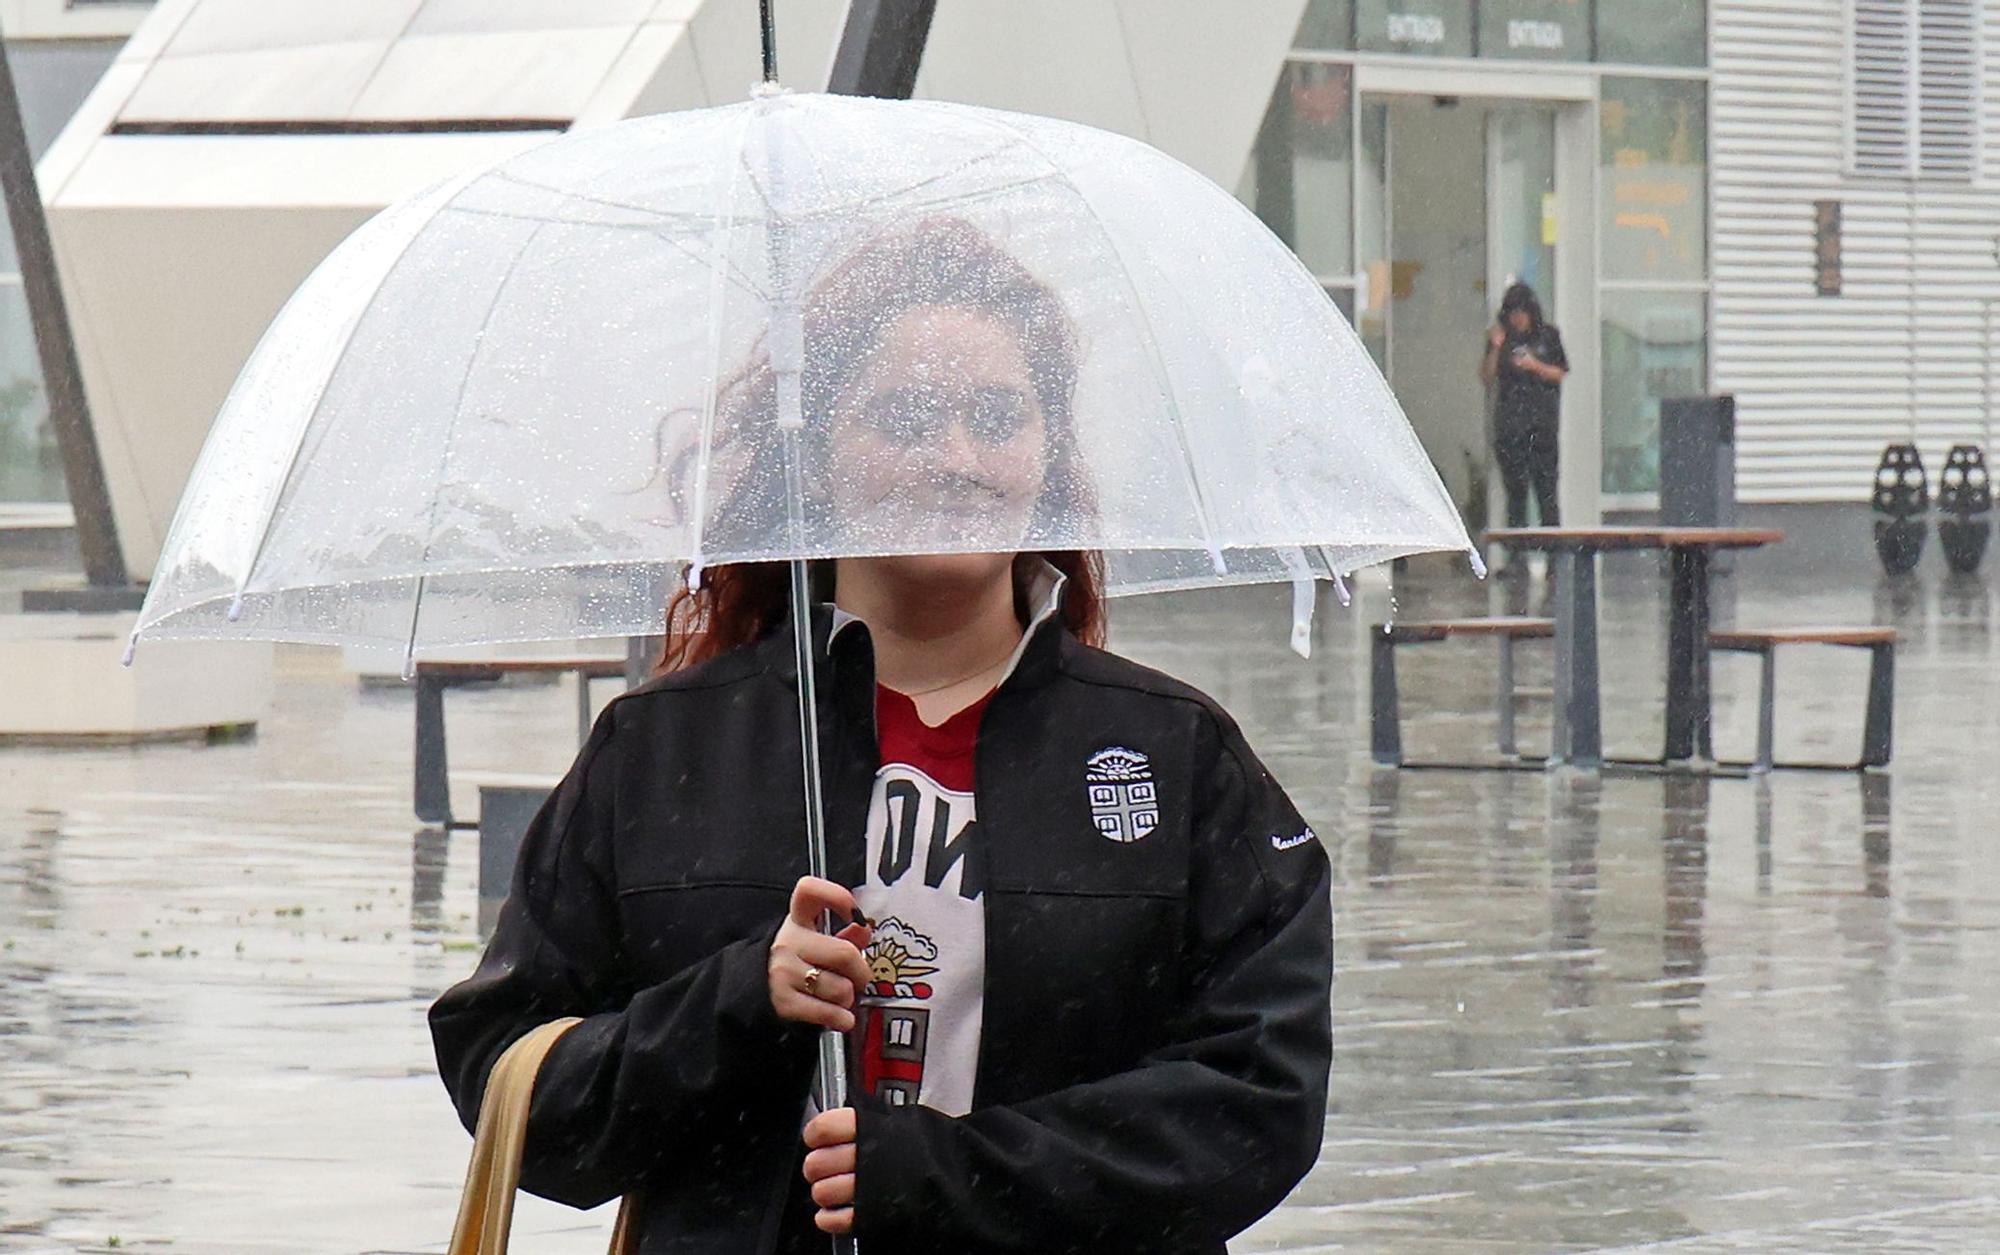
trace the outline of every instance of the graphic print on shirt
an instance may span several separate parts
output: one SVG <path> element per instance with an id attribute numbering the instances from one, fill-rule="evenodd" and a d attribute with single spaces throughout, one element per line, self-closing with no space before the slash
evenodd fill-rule
<path id="1" fill-rule="evenodd" d="M 871 980 L 858 997 L 854 1050 L 861 1089 L 894 1106 L 919 1103 L 954 1115 L 969 1112 L 983 1010 L 984 907 L 981 898 L 985 865 L 972 792 L 950 789 L 910 762 L 888 762 L 877 774 L 867 828 L 867 878 L 856 894 L 863 912 L 878 920 L 868 952 Z"/>
<path id="2" fill-rule="evenodd" d="M 915 1104 L 921 1094 L 925 1053 L 929 1035 L 930 1009 L 912 1004 L 930 1000 L 934 988 L 920 978 L 937 972 L 938 948 L 933 941 L 893 916 L 876 924 L 873 940 L 866 953 L 872 980 L 863 990 L 857 1028 L 861 1041 L 861 1068 L 864 1090 L 895 1106 Z"/>
<path id="3" fill-rule="evenodd" d="M 1159 826 L 1158 792 L 1146 754 L 1116 745 L 1097 751 L 1086 762 L 1085 782 L 1093 820 L 1100 835 L 1120 843 L 1137 842 Z"/>

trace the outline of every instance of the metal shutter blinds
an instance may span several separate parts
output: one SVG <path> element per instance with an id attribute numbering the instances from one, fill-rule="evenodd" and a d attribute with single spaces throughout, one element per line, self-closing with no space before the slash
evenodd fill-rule
<path id="1" fill-rule="evenodd" d="M 1853 0 L 1850 59 L 1850 167 L 1856 175 L 1905 178 L 1912 174 L 1917 130 L 1917 105 L 1913 73 L 1918 45 L 1915 0 Z"/>
<path id="2" fill-rule="evenodd" d="M 1977 0 L 1923 0 L 1919 7 L 1919 173 L 1925 177 L 1965 181 L 1975 177 L 1978 154 L 1979 61 Z"/>
<path id="3" fill-rule="evenodd" d="M 1980 121 L 1979 0 L 1852 0 L 1849 61 L 1850 171 L 1857 176 L 1907 179 L 1914 177 L 1969 181 L 1977 172 Z"/>

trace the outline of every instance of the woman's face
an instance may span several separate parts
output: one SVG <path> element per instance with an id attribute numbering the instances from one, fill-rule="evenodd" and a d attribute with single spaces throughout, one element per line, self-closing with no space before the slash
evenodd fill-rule
<path id="1" fill-rule="evenodd" d="M 862 546 L 952 548 L 968 542 L 989 548 L 1011 548 L 1025 535 L 1044 485 L 1047 425 L 1020 342 L 1005 324 L 977 310 L 952 305 L 909 309 L 886 328 L 851 387 L 835 403 L 829 440 L 833 507 L 840 528 Z M 968 556 L 962 565 L 1006 565 L 1006 553 Z"/>
<path id="2" fill-rule="evenodd" d="M 1508 312 L 1507 319 L 1509 327 L 1518 334 L 1524 334 L 1532 329 L 1532 320 L 1530 314 L 1524 309 L 1516 309 Z"/>

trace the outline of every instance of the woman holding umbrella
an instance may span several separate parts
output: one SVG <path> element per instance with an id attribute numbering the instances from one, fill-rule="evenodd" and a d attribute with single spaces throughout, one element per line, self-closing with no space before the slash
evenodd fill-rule
<path id="1" fill-rule="evenodd" d="M 797 687 L 782 565 L 724 565 L 674 596 L 661 675 L 613 703 L 525 840 L 512 891 L 478 971 L 439 999 L 430 1016 L 442 1075 L 469 1125 L 496 1056 L 535 1024 L 580 1015 L 543 1064 L 530 1118 L 523 1184 L 578 1207 L 636 1194 L 643 1251 L 820 1252 L 827 1233 L 853 1233 L 869 1251 L 1211 1252 L 1279 1202 L 1316 1160 L 1326 1112 L 1331 952 L 1328 859 L 1224 711 L 1186 685 L 1105 652 L 1098 558 L 1035 545 L 1053 517 L 1091 508 L 1070 424 L 1078 351 L 1061 303 L 1018 262 L 965 222 L 944 218 L 869 243 L 812 290 L 803 313 L 812 355 L 802 378 L 809 456 L 826 460 L 815 514 L 884 530 L 960 514 L 1017 526 L 1024 551 L 846 558 L 818 564 L 815 634 L 831 878 L 804 877 L 798 798 Z M 847 1035 L 853 1107 L 809 1111 L 815 1040 L 822 1028 Z M 718 519 L 746 524 L 771 458 L 744 446 Z M 766 358 L 724 389 L 726 409 L 767 412 L 778 384 Z M 818 931 L 825 911 L 846 924 L 836 937 Z"/>

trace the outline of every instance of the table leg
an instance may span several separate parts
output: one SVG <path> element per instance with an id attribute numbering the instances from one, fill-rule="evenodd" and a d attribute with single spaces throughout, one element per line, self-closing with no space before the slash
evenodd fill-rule
<path id="1" fill-rule="evenodd" d="M 1597 637 L 1596 556 L 1592 551 L 1564 548 L 1551 554 L 1556 571 L 1555 682 L 1555 729 L 1552 760 L 1594 770 L 1602 766 L 1602 754 Z"/>
<path id="2" fill-rule="evenodd" d="M 449 826 L 451 821 L 443 704 L 445 685 L 441 680 L 421 675 L 416 679 L 414 745 L 414 807 L 416 816 L 422 823 Z"/>
<path id="3" fill-rule="evenodd" d="M 1710 551 L 1699 546 L 1670 549 L 1670 595 L 1667 672 L 1665 761 L 1679 761 L 1711 753 L 1710 653 L 1707 645 L 1710 631 Z"/>
<path id="4" fill-rule="evenodd" d="M 653 665 L 659 658 L 665 639 L 656 635 L 627 638 L 625 683 L 628 690 L 645 683 L 651 676 Z"/>

